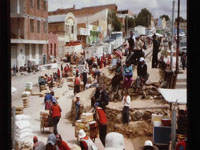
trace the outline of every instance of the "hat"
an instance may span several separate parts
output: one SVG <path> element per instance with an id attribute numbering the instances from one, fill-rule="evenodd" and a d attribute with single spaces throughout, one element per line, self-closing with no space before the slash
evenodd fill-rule
<path id="1" fill-rule="evenodd" d="M 111 132 L 107 134 L 105 140 L 105 149 L 108 150 L 123 150 L 125 148 L 124 143 L 124 136 L 121 134 L 117 132 Z"/>
<path id="2" fill-rule="evenodd" d="M 94 105 L 94 107 L 101 105 L 98 103 L 100 102 L 96 102 Z"/>
<path id="3" fill-rule="evenodd" d="M 178 134 L 178 138 L 180 139 L 184 139 L 186 137 L 184 135 L 180 134 Z"/>
<path id="4" fill-rule="evenodd" d="M 146 140 L 144 144 L 144 146 L 139 147 L 140 150 L 144 150 L 145 147 L 150 147 L 154 149 L 152 150 L 159 150 L 158 147 L 154 146 L 152 142 L 150 140 Z"/>
<path id="5" fill-rule="evenodd" d="M 81 138 L 85 137 L 86 135 L 86 134 L 82 128 L 79 132 L 78 137 Z"/>
<path id="6" fill-rule="evenodd" d="M 48 89 L 46 92 L 46 93 L 50 93 L 51 91 Z"/>
<path id="7" fill-rule="evenodd" d="M 33 141 L 38 141 L 38 140 L 37 136 L 34 136 L 33 139 Z"/>
<path id="8" fill-rule="evenodd" d="M 54 145 L 55 145 L 56 141 L 56 136 L 54 134 L 50 134 L 48 137 L 47 144 L 51 143 L 49 144 Z"/>
<path id="9" fill-rule="evenodd" d="M 141 56 L 139 61 L 141 62 L 144 61 L 144 58 L 142 57 Z"/>
<path id="10" fill-rule="evenodd" d="M 150 140 L 146 140 L 144 146 L 153 146 L 152 142 Z"/>
<path id="11" fill-rule="evenodd" d="M 80 95 L 78 94 L 75 96 L 78 98 L 80 98 Z"/>

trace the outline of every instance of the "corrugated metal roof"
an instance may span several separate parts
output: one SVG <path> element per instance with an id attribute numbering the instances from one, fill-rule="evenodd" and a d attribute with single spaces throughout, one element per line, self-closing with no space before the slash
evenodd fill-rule
<path id="1" fill-rule="evenodd" d="M 57 22 L 64 22 L 65 20 L 66 14 L 62 15 L 60 15 L 48 16 L 48 23 Z"/>

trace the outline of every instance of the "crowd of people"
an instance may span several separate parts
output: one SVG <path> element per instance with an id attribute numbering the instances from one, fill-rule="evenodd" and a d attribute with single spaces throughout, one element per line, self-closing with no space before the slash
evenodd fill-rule
<path id="1" fill-rule="evenodd" d="M 114 50 L 112 54 L 104 54 L 100 57 L 92 57 L 89 59 L 84 60 L 83 57 L 79 57 L 75 54 L 71 56 L 68 53 L 66 56 L 67 60 L 67 64 L 63 69 L 63 64 L 61 64 L 61 69 L 59 69 L 51 75 L 47 75 L 39 77 L 40 92 L 41 90 L 41 85 L 48 84 L 50 90 L 48 90 L 45 96 L 44 100 L 45 106 L 45 110 L 49 110 L 52 124 L 54 129 L 52 134 L 48 138 L 46 146 L 45 146 L 47 150 L 64 149 L 70 149 L 66 142 L 63 141 L 58 131 L 57 126 L 59 122 L 61 115 L 62 110 L 54 96 L 53 87 L 53 82 L 60 82 L 62 79 L 62 77 L 67 77 L 75 75 L 74 80 L 74 91 L 75 99 L 74 103 L 76 111 L 75 117 L 73 121 L 73 126 L 76 121 L 80 119 L 81 112 L 80 109 L 82 104 L 79 93 L 83 90 L 87 89 L 88 75 L 90 74 L 94 79 L 96 90 L 91 100 L 91 107 L 94 113 L 94 117 L 98 125 L 99 131 L 99 136 L 102 143 L 106 148 L 107 126 L 108 120 L 106 116 L 106 107 L 109 103 L 109 95 L 105 88 L 103 84 L 100 84 L 99 79 L 101 73 L 101 69 L 107 66 L 111 72 L 114 72 L 115 74 L 111 82 L 112 86 L 112 90 L 117 92 L 121 88 L 123 92 L 122 105 L 123 105 L 122 116 L 122 121 L 125 126 L 129 124 L 129 109 L 131 105 L 131 98 L 128 91 L 129 88 L 133 88 L 136 92 L 141 90 L 149 78 L 148 67 L 145 61 L 144 56 L 145 58 L 144 52 L 147 48 L 147 44 L 144 36 L 140 36 L 134 37 L 133 32 L 130 32 L 130 36 L 128 40 L 128 49 L 125 50 L 125 54 L 121 49 Z M 160 81 L 161 82 L 165 81 L 164 71 L 167 67 L 167 64 L 164 59 L 166 57 L 162 54 L 161 57 L 158 61 L 158 54 L 160 51 L 160 42 L 154 34 L 152 41 L 153 45 L 152 64 L 152 68 L 156 68 L 159 67 L 161 76 Z M 80 130 L 78 137 L 80 143 L 79 144 L 82 150 L 98 149 L 93 141 L 86 134 L 84 130 Z M 83 70 L 74 70 L 70 63 L 72 58 L 76 66 L 83 65 Z M 153 145 L 151 141 L 147 141 L 143 147 L 145 150 L 145 147 L 152 147 L 156 149 Z M 34 147 L 41 145 L 35 136 L 34 143 Z M 138 70 L 137 71 L 137 77 L 134 81 L 133 76 L 134 69 Z M 127 56 L 124 63 L 121 56 Z M 186 56 L 183 56 L 183 63 Z M 185 65 L 183 65 L 184 70 Z"/>

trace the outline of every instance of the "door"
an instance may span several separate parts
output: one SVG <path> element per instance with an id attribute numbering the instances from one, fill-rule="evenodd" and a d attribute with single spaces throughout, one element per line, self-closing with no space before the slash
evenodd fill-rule
<path id="1" fill-rule="evenodd" d="M 16 67 L 18 65 L 17 62 L 17 45 L 16 44 L 12 44 L 11 47 L 11 69 L 15 63 Z"/>

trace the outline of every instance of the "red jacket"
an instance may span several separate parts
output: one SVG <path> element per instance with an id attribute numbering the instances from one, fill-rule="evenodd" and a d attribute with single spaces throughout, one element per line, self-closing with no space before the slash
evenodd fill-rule
<path id="1" fill-rule="evenodd" d="M 103 109 L 101 109 L 97 108 L 96 110 L 98 114 L 99 118 L 99 120 L 98 120 L 100 124 L 105 125 L 103 124 L 107 124 L 107 120 L 106 115 Z"/>
<path id="2" fill-rule="evenodd" d="M 71 150 L 71 149 L 67 144 L 66 142 L 62 141 L 60 142 L 62 142 L 61 145 L 62 146 L 58 146 L 60 150 Z"/>
<path id="3" fill-rule="evenodd" d="M 51 108 L 52 117 L 54 118 L 55 117 L 61 117 L 61 111 L 62 111 L 59 105 L 58 104 L 54 105 L 54 103 Z"/>

